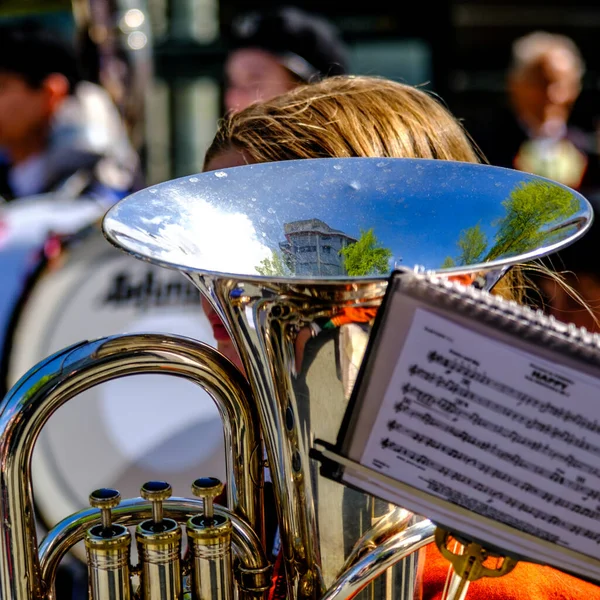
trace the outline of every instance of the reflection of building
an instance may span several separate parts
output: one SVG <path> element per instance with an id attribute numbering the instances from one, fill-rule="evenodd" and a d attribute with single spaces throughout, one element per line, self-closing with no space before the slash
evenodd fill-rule
<path id="1" fill-rule="evenodd" d="M 309 219 L 284 224 L 286 241 L 279 244 L 284 255 L 284 259 L 295 275 L 336 276 L 344 275 L 343 257 L 339 251 L 358 240 L 340 231 L 335 230 L 319 219 Z"/>

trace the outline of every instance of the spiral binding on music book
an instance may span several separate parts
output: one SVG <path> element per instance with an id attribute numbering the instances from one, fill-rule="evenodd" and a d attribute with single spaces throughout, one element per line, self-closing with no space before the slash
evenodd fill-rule
<path id="1" fill-rule="evenodd" d="M 600 438 L 600 336 L 500 297 L 425 273 L 403 270 L 392 274 L 336 444 L 318 441 L 314 457 L 322 461 L 322 474 L 345 484 L 389 500 L 495 552 L 527 561 L 547 564 L 592 581 L 600 582 L 600 470 L 597 466 Z"/>
<path id="2" fill-rule="evenodd" d="M 398 280 L 405 293 L 414 295 L 452 311 L 494 326 L 516 335 L 525 335 L 528 340 L 549 345 L 558 352 L 565 352 L 575 357 L 600 366 L 600 335 L 590 332 L 571 323 L 564 323 L 538 310 L 507 300 L 500 296 L 432 274 L 397 270 L 391 277 L 391 281 Z"/>

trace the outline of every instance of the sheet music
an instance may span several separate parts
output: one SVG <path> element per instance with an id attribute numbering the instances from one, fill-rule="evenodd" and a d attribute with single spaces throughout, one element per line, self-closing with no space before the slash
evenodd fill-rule
<path id="1" fill-rule="evenodd" d="M 600 380 L 552 363 L 476 333 L 422 309 L 418 308 L 361 460 L 362 464 L 402 482 L 525 532 L 594 557 L 600 557 Z"/>

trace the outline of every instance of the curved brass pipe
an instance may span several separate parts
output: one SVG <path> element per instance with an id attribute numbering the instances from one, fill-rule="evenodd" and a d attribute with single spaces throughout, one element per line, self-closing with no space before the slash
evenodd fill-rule
<path id="1" fill-rule="evenodd" d="M 383 573 L 390 567 L 406 557 L 434 541 L 435 527 L 429 520 L 423 520 L 393 535 L 368 551 L 346 569 L 340 575 L 320 600 L 348 600 L 352 598 L 362 590 L 374 579 Z"/>
<path id="2" fill-rule="evenodd" d="M 109 337 L 68 347 L 44 360 L 22 377 L 0 404 L 0 520 L 5 535 L 0 536 L 0 600 L 42 600 L 46 593 L 42 580 L 35 533 L 34 510 L 31 483 L 31 458 L 35 442 L 43 426 L 54 411 L 76 395 L 98 384 L 120 377 L 145 373 L 166 374 L 182 377 L 203 387 L 213 398 L 223 418 L 226 452 L 228 503 L 233 512 L 241 516 L 262 537 L 262 452 L 260 446 L 258 419 L 246 380 L 236 368 L 213 348 L 188 338 L 155 334 L 136 334 Z"/>
<path id="3" fill-rule="evenodd" d="M 53 600 L 54 596 L 52 587 L 60 561 L 73 545 L 83 540 L 87 529 L 102 522 L 99 509 L 90 508 L 69 516 L 55 526 L 40 544 L 39 553 L 42 580 L 46 587 L 48 600 Z M 246 583 L 254 574 L 252 590 L 242 590 L 240 597 L 245 597 L 243 592 L 248 591 L 250 596 L 262 595 L 270 585 L 271 566 L 267 559 L 261 542 L 252 528 L 241 518 L 223 507 L 215 506 L 215 513 L 228 516 L 233 526 L 232 543 L 234 553 L 244 570 Z M 112 522 L 129 527 L 136 525 L 152 516 L 152 509 L 148 502 L 140 498 L 123 500 L 118 507 L 111 510 Z M 185 523 L 188 518 L 203 511 L 203 502 L 197 499 L 172 497 L 163 503 L 164 516 L 173 519 L 179 523 Z"/>
<path id="4" fill-rule="evenodd" d="M 345 571 L 358 561 L 363 556 L 367 553 L 375 549 L 379 544 L 388 539 L 391 535 L 396 535 L 408 527 L 410 522 L 413 518 L 413 514 L 401 507 L 397 507 L 383 516 L 369 529 L 365 533 L 356 543 L 347 558 L 342 570 Z"/>

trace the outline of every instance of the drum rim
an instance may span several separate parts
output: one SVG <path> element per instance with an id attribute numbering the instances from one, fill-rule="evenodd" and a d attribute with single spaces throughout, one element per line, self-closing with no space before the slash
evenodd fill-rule
<path id="1" fill-rule="evenodd" d="M 135 260 L 124 253 L 118 252 L 104 240 L 98 222 L 74 233 L 61 236 L 48 235 L 38 248 L 34 247 L 32 251 L 34 258 L 26 276 L 22 277 L 22 286 L 14 306 L 8 313 L 6 334 L 2 348 L 3 353 L 0 362 L 0 385 L 4 387 L 2 394 L 9 389 L 9 378 L 15 361 L 14 352 L 17 334 L 36 291 L 47 276 L 52 274 L 53 262 L 65 258 L 92 237 L 96 238 L 99 248 L 103 247 L 117 259 Z M 41 467 L 44 472 L 41 477 L 47 483 L 52 482 L 51 500 L 40 502 L 34 502 L 34 513 L 38 527 L 47 532 L 56 525 L 57 515 L 48 512 L 47 507 L 55 502 L 71 508 L 81 500 L 81 495 L 71 482 L 65 479 L 64 472 L 54 452 L 49 451 L 49 439 L 41 435 L 36 442 L 37 460 L 31 465 Z M 60 241 L 58 256 L 48 254 L 44 249 L 46 242 L 54 237 Z M 73 553 L 78 561 L 82 561 L 82 552 Z M 147 264 L 148 267 L 156 269 L 153 265 Z M 35 480 L 40 484 L 40 476 Z"/>
<path id="2" fill-rule="evenodd" d="M 1 350 L 0 363 L 0 398 L 4 397 L 10 388 L 8 380 L 12 351 L 14 346 L 16 331 L 30 298 L 38 283 L 44 276 L 48 269 L 53 258 L 45 251 L 45 247 L 49 240 L 56 239 L 60 244 L 60 256 L 71 250 L 74 245 L 82 241 L 95 230 L 101 231 L 99 223 L 95 223 L 84 227 L 74 233 L 58 235 L 48 233 L 38 247 L 32 247 L 32 265 L 23 279 L 22 286 L 14 305 L 9 312 L 6 331 Z M 38 527 L 42 528 L 46 533 L 51 527 L 47 519 L 42 513 L 38 504 L 34 502 L 34 513 Z M 62 476 L 54 464 L 53 475 L 62 480 Z M 42 443 L 42 439 L 35 443 Z"/>
<path id="3" fill-rule="evenodd" d="M 71 250 L 72 246 L 83 241 L 95 231 L 101 232 L 101 227 L 99 223 L 94 223 L 70 234 L 53 235 L 49 233 L 41 243 L 37 250 L 32 249 L 32 255 L 35 260 L 34 264 L 28 272 L 23 281 L 22 288 L 13 308 L 9 311 L 9 315 L 4 342 L 2 346 L 0 360 L 0 398 L 5 396 L 10 388 L 8 381 L 10 366 L 10 358 L 14 344 L 16 331 L 21 318 L 33 291 L 38 283 L 44 275 L 54 257 L 49 256 L 45 249 L 46 244 L 53 239 L 57 240 L 60 244 L 60 256 Z"/>

